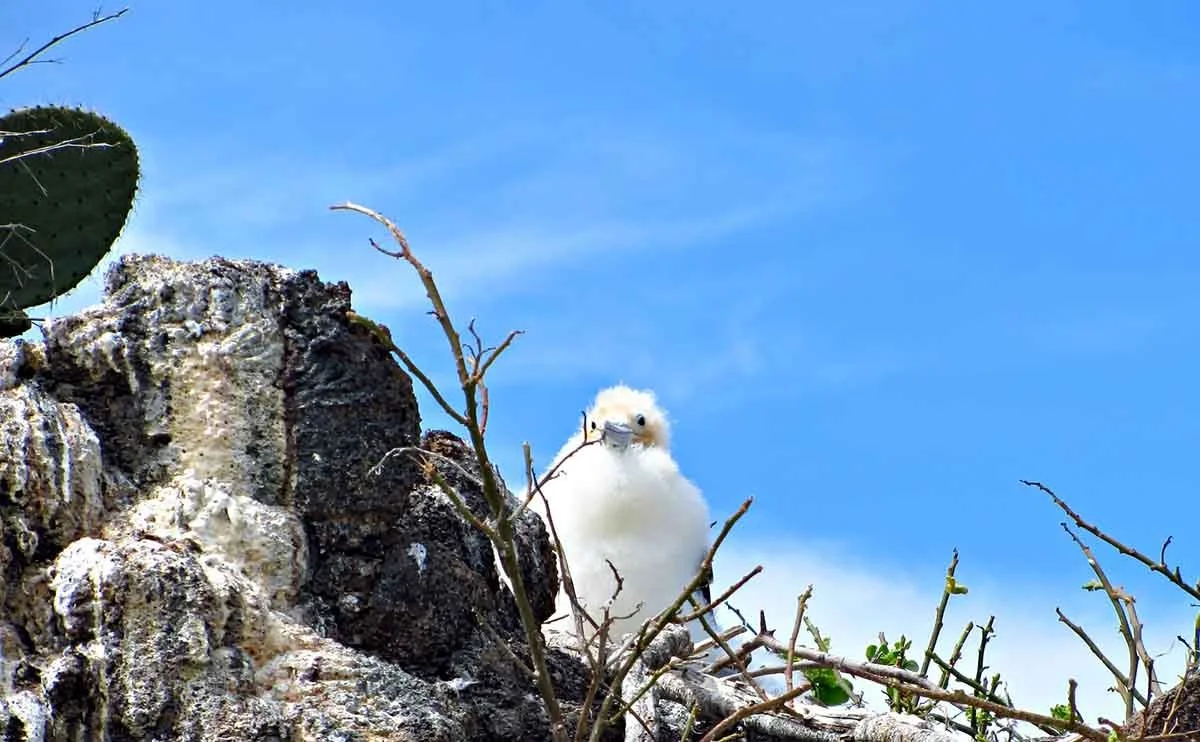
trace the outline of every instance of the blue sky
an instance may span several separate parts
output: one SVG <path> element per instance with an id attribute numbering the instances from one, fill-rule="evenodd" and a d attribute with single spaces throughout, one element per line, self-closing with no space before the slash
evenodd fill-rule
<path id="1" fill-rule="evenodd" d="M 515 327 L 528 332 L 493 375 L 491 443 L 511 482 L 520 481 L 520 442 L 530 440 L 542 463 L 559 448 L 596 390 L 619 380 L 656 390 L 674 420 L 674 454 L 722 517 L 750 494 L 757 502 L 734 539 L 721 577 L 761 559 L 769 569 L 747 600 L 789 623 L 793 595 L 812 581 L 837 649 L 856 656 L 877 631 L 926 626 L 953 546 L 963 554 L 959 575 L 976 590 L 955 620 L 995 613 L 1017 670 L 1024 652 L 1075 651 L 1053 608 L 1066 607 L 1102 635 L 1114 625 L 1101 598 L 1076 590 L 1091 575 L 1049 501 L 1016 480 L 1042 479 L 1092 519 L 1152 553 L 1171 534 L 1173 556 L 1200 575 L 1195 443 L 1200 435 L 1199 251 L 1196 200 L 1200 159 L 1200 9 L 1193 2 L 948 4 L 910 1 L 726 5 L 676 2 L 399 4 L 365 0 L 331 3 L 135 3 L 128 17 L 74 39 L 57 53 L 64 63 L 28 69 L 0 86 L 0 107 L 56 102 L 93 106 L 126 125 L 140 144 L 145 170 L 141 200 L 119 249 L 194 258 L 218 254 L 275 261 L 352 283 L 358 309 L 391 326 L 398 341 L 448 384 L 451 370 L 414 276 L 367 247 L 372 223 L 325 207 L 349 199 L 392 215 L 442 282 L 458 319 L 476 316 L 491 339 Z M 1159 651 L 1191 623 L 1183 597 L 1101 550 L 1115 576 L 1137 594 Z M 43 39 L 89 16 L 90 3 L 17 1 L 0 6 L 0 44 Z M 1081 654 L 1077 674 L 1100 705 L 1106 680 Z M 65 313 L 99 299 L 93 279 L 51 311 Z M 444 424 L 427 402 L 426 424 Z"/>

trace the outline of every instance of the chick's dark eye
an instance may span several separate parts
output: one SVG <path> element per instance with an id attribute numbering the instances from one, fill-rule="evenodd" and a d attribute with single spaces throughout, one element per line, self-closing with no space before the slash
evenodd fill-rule
<path id="1" fill-rule="evenodd" d="M 598 427 L 596 422 L 595 421 L 591 421 L 590 426 L 592 430 L 596 430 Z"/>
<path id="2" fill-rule="evenodd" d="M 637 415 L 636 422 L 639 427 L 645 426 L 646 422 L 644 415 Z"/>

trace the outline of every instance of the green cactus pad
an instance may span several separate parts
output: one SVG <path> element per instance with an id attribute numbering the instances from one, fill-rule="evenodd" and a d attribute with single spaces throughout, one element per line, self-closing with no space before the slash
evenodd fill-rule
<path id="1" fill-rule="evenodd" d="M 34 326 L 28 316 L 20 309 L 0 309 L 0 339 L 5 339 L 19 336 Z"/>
<path id="2" fill-rule="evenodd" d="M 120 126 L 95 113 L 65 107 L 36 107 L 12 111 L 0 120 L 0 311 L 34 307 L 64 294 L 89 275 L 111 249 L 126 223 L 137 188 L 139 172 L 137 146 Z"/>

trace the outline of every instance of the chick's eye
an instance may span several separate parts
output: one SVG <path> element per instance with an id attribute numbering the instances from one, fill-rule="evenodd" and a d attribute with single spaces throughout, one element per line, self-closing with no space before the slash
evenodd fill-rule
<path id="1" fill-rule="evenodd" d="M 590 422 L 590 426 L 592 430 L 596 430 L 598 428 L 597 424 L 594 420 Z"/>
<path id="2" fill-rule="evenodd" d="M 636 418 L 636 424 L 640 427 L 644 427 L 646 423 L 645 417 L 642 415 L 638 415 Z"/>

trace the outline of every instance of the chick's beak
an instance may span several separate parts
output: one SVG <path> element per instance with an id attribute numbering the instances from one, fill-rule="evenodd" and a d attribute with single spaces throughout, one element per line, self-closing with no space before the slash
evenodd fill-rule
<path id="1" fill-rule="evenodd" d="M 601 439 L 606 445 L 616 449 L 623 450 L 628 447 L 633 437 L 633 429 L 625 423 L 610 421 L 604 423 Z"/>

